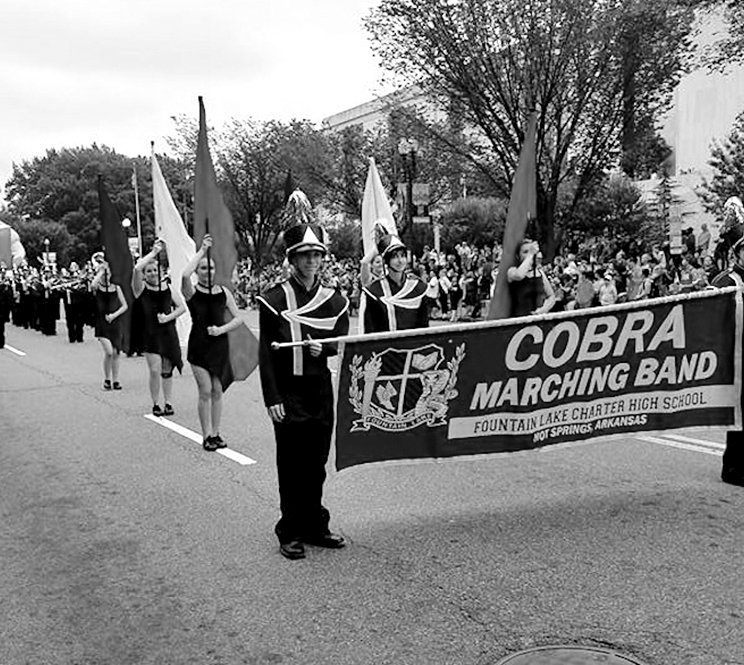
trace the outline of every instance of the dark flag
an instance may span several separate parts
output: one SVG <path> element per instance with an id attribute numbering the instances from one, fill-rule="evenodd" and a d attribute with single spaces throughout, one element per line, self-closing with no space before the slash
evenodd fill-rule
<path id="1" fill-rule="evenodd" d="M 194 211 L 194 239 L 197 250 L 201 245 L 202 237 L 208 232 L 213 240 L 211 255 L 215 263 L 215 283 L 232 289 L 232 273 L 237 261 L 234 225 L 230 211 L 225 204 L 218 185 L 215 171 L 209 149 L 203 100 L 199 96 L 199 128 L 195 172 Z"/>
<path id="2" fill-rule="evenodd" d="M 533 112 L 529 119 L 510 198 L 502 246 L 502 254 L 495 283 L 494 294 L 488 309 L 488 319 L 501 319 L 510 317 L 511 301 L 507 277 L 508 269 L 514 265 L 517 248 L 524 237 L 529 219 L 536 217 L 536 114 Z"/>
<path id="3" fill-rule="evenodd" d="M 129 248 L 127 232 L 122 225 L 122 218 L 118 210 L 109 198 L 103 182 L 103 178 L 98 176 L 99 214 L 101 225 L 101 240 L 104 250 L 104 255 L 111 272 L 111 283 L 119 285 L 129 306 L 128 310 L 122 317 L 122 326 L 124 331 L 123 350 L 129 353 L 131 334 L 131 309 L 134 298 L 132 289 L 133 259 Z"/>
<path id="4" fill-rule="evenodd" d="M 237 260 L 237 253 L 233 220 L 230 212 L 225 203 L 217 182 L 215 171 L 208 145 L 205 112 L 202 98 L 199 96 L 199 130 L 196 160 L 194 202 L 194 240 L 198 249 L 201 245 L 202 238 L 208 231 L 214 241 L 210 252 L 215 264 L 215 283 L 233 291 L 232 276 Z M 228 333 L 231 376 L 223 381 L 223 388 L 227 388 L 231 380 L 243 380 L 251 374 L 258 364 L 258 341 L 246 325 L 242 325 Z"/>

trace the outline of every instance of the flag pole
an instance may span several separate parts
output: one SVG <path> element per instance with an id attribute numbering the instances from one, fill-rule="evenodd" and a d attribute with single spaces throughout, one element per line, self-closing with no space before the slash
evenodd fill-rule
<path id="1" fill-rule="evenodd" d="M 212 293 L 211 265 L 211 248 L 207 248 L 206 259 L 207 257 L 207 272 L 208 292 L 211 297 Z M 209 222 L 208 217 L 205 217 L 205 235 L 209 235 Z M 207 302 L 209 302 L 208 316 L 208 322 L 212 320 L 212 316 L 211 300 Z"/>
<path id="2" fill-rule="evenodd" d="M 132 180 L 135 197 L 136 221 L 137 228 L 138 248 L 140 258 L 143 254 L 141 223 L 138 187 L 136 168 L 136 165 L 133 161 L 132 168 L 133 171 L 132 176 Z"/>

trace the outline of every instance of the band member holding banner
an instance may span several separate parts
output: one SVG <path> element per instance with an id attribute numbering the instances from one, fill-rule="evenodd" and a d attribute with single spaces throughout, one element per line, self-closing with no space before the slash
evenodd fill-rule
<path id="1" fill-rule="evenodd" d="M 372 282 L 363 288 L 361 297 L 359 317 L 361 333 L 392 331 L 428 327 L 428 307 L 424 298 L 427 286 L 421 279 L 407 272 L 408 262 L 407 249 L 398 236 L 386 233 L 378 239 L 377 250 L 386 267 L 386 275 Z"/>
<path id="2" fill-rule="evenodd" d="M 174 368 L 181 372 L 183 364 L 175 320 L 187 310 L 183 303 L 174 306 L 170 287 L 163 282 L 163 271 L 160 264 L 159 255 L 163 248 L 163 243 L 158 239 L 150 252 L 137 261 L 134 267 L 132 287 L 134 296 L 138 301 L 141 314 L 142 340 L 142 347 L 149 370 L 149 388 L 153 404 L 152 413 L 156 416 L 164 416 L 173 415 L 174 410 L 171 404 L 172 386 L 172 379 Z M 159 400 L 162 388 L 164 407 L 160 407 Z"/>
<path id="3" fill-rule="evenodd" d="M 723 456 L 721 477 L 723 482 L 744 487 L 744 431 L 727 431 L 726 446 Z M 719 288 L 734 286 L 744 289 L 744 235 L 733 244 L 734 263 L 732 267 L 719 274 L 713 281 L 712 285 Z M 744 395 L 742 395 L 742 405 L 744 409 Z"/>
<path id="4" fill-rule="evenodd" d="M 519 243 L 516 256 L 515 265 L 508 268 L 507 277 L 511 299 L 511 317 L 517 317 L 535 314 L 543 314 L 549 312 L 555 303 L 554 291 L 545 273 L 538 265 L 540 252 L 538 242 L 525 238 Z"/>
<path id="5" fill-rule="evenodd" d="M 320 226 L 312 223 L 301 223 L 287 229 L 284 235 L 287 257 L 292 267 L 291 278 L 274 286 L 258 299 L 260 310 L 260 329 L 259 363 L 264 401 L 275 430 L 281 517 L 275 528 L 282 555 L 290 559 L 305 558 L 304 543 L 330 548 L 342 548 L 345 544 L 344 538 L 329 531 L 330 513 L 321 503 L 334 419 L 331 376 L 326 359 L 337 352 L 335 345 L 319 343 L 316 339 L 346 335 L 349 327 L 348 302 L 338 289 L 324 285 L 318 275 L 323 257 L 327 252 Z M 275 343 L 290 343 L 289 348 L 273 349 Z"/>
<path id="6" fill-rule="evenodd" d="M 192 325 L 187 348 L 187 360 L 191 364 L 198 390 L 198 412 L 203 438 L 203 450 L 214 451 L 227 446 L 220 434 L 223 392 L 232 380 L 229 346 L 227 333 L 243 324 L 232 293 L 224 287 L 215 284 L 215 264 L 208 252 L 213 245 L 210 234 L 205 234 L 200 249 L 185 268 L 182 277 L 182 292 L 192 318 Z M 196 286 L 191 283 L 191 275 L 196 271 L 197 278 Z M 232 315 L 232 319 L 226 322 L 226 310 Z"/>
<path id="7" fill-rule="evenodd" d="M 121 390 L 121 385 L 118 380 L 120 359 L 120 353 L 123 347 L 124 333 L 120 317 L 127 311 L 128 307 L 121 287 L 117 284 L 111 284 L 111 273 L 108 263 L 104 260 L 102 251 L 93 255 L 93 261 L 99 265 L 91 286 L 95 293 L 96 304 L 95 336 L 99 341 L 104 352 L 103 361 L 104 378 L 103 389 L 108 390 Z"/>

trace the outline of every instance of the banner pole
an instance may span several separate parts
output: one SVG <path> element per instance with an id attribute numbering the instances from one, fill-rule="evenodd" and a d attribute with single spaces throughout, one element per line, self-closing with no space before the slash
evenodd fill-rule
<path id="1" fill-rule="evenodd" d="M 361 341 L 380 341 L 390 339 L 397 339 L 429 333 L 453 333 L 492 329 L 507 325 L 513 325 L 517 318 L 510 318 L 470 323 L 422 328 L 357 335 L 341 336 L 312 340 L 324 344 L 344 342 L 349 343 Z M 575 310 L 517 317 L 521 324 L 526 325 L 537 323 L 546 320 L 560 320 L 570 318 L 576 318 L 600 314 L 604 315 L 631 309 L 638 309 L 641 301 L 632 301 L 626 303 Z M 712 288 L 696 293 L 660 297 L 651 299 L 654 304 L 660 304 L 712 297 L 723 293 L 744 292 L 744 288 L 732 286 L 723 288 Z M 306 345 L 308 340 L 295 342 L 272 342 L 271 347 L 275 350 Z"/>

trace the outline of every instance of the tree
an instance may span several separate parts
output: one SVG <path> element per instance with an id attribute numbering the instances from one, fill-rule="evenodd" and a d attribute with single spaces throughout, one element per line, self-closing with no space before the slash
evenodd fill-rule
<path id="1" fill-rule="evenodd" d="M 501 240 L 506 218 L 507 204 L 503 199 L 468 197 L 455 200 L 444 208 L 440 221 L 441 225 L 441 240 L 443 247 L 450 248 L 464 241 L 479 247 L 488 246 L 493 246 L 495 242 Z"/>
<path id="2" fill-rule="evenodd" d="M 650 214 L 643 200 L 643 193 L 625 174 L 617 173 L 605 177 L 599 186 L 576 207 L 572 230 L 581 232 L 587 235 L 600 235 L 606 232 L 615 237 L 638 235 L 641 231 L 649 218 Z"/>
<path id="3" fill-rule="evenodd" d="M 53 222 L 30 219 L 20 219 L 12 222 L 13 226 L 18 233 L 26 251 L 28 263 L 38 268 L 43 261 L 46 248 L 44 240 L 49 240 L 48 251 L 56 253 L 56 262 L 58 266 L 66 266 L 70 260 L 68 255 L 72 239 L 65 226 L 57 222 Z"/>
<path id="4" fill-rule="evenodd" d="M 724 71 L 732 65 L 744 63 L 744 4 L 739 0 L 689 0 L 691 5 L 700 9 L 707 10 L 723 18 L 725 30 L 717 41 L 713 43 L 704 55 L 705 62 L 711 69 Z"/>
<path id="5" fill-rule="evenodd" d="M 722 142 L 714 142 L 710 159 L 708 163 L 713 171 L 712 179 L 704 180 L 701 193 L 705 205 L 708 210 L 722 215 L 723 206 L 727 199 L 733 196 L 744 198 L 744 111 L 735 120 L 732 130 Z"/>
<path id="6" fill-rule="evenodd" d="M 337 259 L 358 259 L 363 254 L 362 249 L 362 239 L 360 226 L 359 222 L 348 220 L 343 220 L 329 228 L 330 246 L 330 250 Z"/>
<path id="7" fill-rule="evenodd" d="M 218 166 L 222 175 L 226 202 L 234 216 L 236 231 L 245 247 L 253 256 L 255 269 L 259 270 L 266 260 L 270 259 L 280 236 L 289 221 L 282 215 L 285 201 L 285 184 L 288 172 L 311 201 L 317 204 L 322 198 L 324 191 L 323 181 L 327 179 L 331 164 L 326 137 L 307 121 L 293 120 L 287 123 L 272 121 L 266 122 L 233 120 L 219 136 L 216 150 Z"/>
<path id="8" fill-rule="evenodd" d="M 13 173 L 6 185 L 9 212 L 20 217 L 39 221 L 43 224 L 60 223 L 70 235 L 67 259 L 82 262 L 87 261 L 93 252 L 101 248 L 96 184 L 98 175 L 103 175 L 109 194 L 122 215 L 136 221 L 135 197 L 132 181 L 133 165 L 137 172 L 143 235 L 148 243 L 152 241 L 154 231 L 151 176 L 149 162 L 143 157 L 132 158 L 121 154 L 105 146 L 94 145 L 87 147 L 51 149 L 44 155 L 14 166 Z M 179 191 L 182 170 L 174 160 L 163 156 L 161 166 L 172 187 Z"/>
<path id="9" fill-rule="evenodd" d="M 566 218 L 602 179 L 608 168 L 618 164 L 624 137 L 631 134 L 632 119 L 642 112 L 652 117 L 666 104 L 689 51 L 693 11 L 682 3 L 643 0 L 383 0 L 366 21 L 376 53 L 398 81 L 428 90 L 434 103 L 444 108 L 457 107 L 464 125 L 474 128 L 471 147 L 480 146 L 485 165 L 503 198 L 509 194 L 530 107 L 538 113 L 538 217 L 548 255 L 552 252 L 558 201 L 567 201 Z M 652 22 L 644 5 L 653 5 Z M 632 45 L 640 52 L 630 59 Z M 565 189 L 570 188 L 571 198 L 563 197 Z M 655 39 L 653 46 L 644 43 Z"/>

